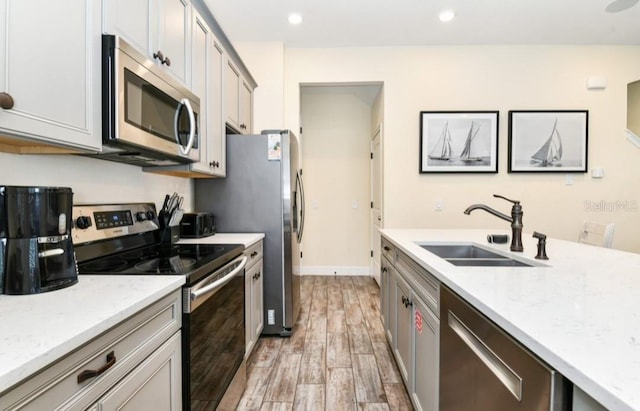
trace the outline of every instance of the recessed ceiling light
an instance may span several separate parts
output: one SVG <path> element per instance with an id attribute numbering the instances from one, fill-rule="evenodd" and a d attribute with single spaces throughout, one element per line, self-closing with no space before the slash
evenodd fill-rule
<path id="1" fill-rule="evenodd" d="M 297 25 L 301 23 L 302 21 L 303 20 L 301 15 L 297 13 L 292 13 L 288 16 L 288 20 L 290 24 Z"/>
<path id="2" fill-rule="evenodd" d="M 452 10 L 444 10 L 439 14 L 439 18 L 441 22 L 448 22 L 452 20 L 455 16 L 455 12 Z"/>
<path id="3" fill-rule="evenodd" d="M 615 0 L 606 6 L 605 11 L 610 13 L 614 13 L 626 10 L 634 6 L 638 3 L 639 0 Z"/>

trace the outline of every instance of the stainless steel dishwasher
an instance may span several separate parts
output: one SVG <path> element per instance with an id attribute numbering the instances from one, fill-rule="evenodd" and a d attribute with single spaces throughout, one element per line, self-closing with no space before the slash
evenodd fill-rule
<path id="1" fill-rule="evenodd" d="M 570 409 L 570 383 L 561 375 L 540 360 L 489 320 L 450 290 L 443 286 L 441 290 L 440 383 L 439 393 L 440 403 L 440 411 L 497 410 L 522 411 L 565 411 Z"/>

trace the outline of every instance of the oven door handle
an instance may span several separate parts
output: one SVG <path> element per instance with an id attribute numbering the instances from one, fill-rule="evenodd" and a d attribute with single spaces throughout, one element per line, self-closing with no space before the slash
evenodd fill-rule
<path id="1" fill-rule="evenodd" d="M 190 293 L 190 299 L 193 303 L 199 298 L 204 295 L 209 293 L 223 286 L 233 279 L 239 272 L 245 268 L 247 260 L 247 256 L 242 256 L 230 263 L 230 265 L 240 261 L 239 265 L 229 273 L 223 277 L 202 288 L 195 290 Z"/>

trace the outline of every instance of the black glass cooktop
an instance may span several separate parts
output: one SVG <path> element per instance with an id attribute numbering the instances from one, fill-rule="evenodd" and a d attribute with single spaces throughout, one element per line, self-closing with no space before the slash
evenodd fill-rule
<path id="1" fill-rule="evenodd" d="M 166 246 L 155 245 L 118 253 L 77 264 L 79 274 L 128 275 L 182 275 L 187 276 L 187 283 L 193 283 L 203 276 L 213 272 L 241 254 L 244 249 L 243 245 L 237 244 L 182 244 L 178 245 Z"/>

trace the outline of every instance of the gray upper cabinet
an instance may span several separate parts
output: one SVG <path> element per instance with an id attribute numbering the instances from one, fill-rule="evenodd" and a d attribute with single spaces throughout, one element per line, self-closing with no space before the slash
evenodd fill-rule
<path id="1" fill-rule="evenodd" d="M 67 0 L 63 2 L 54 2 L 42 0 L 0 0 L 0 106 L 0 151 L 20 153 L 57 152 L 56 148 L 46 149 L 51 146 L 78 149 L 82 151 L 96 151 L 101 149 L 101 111 L 100 94 L 101 74 L 100 7 L 99 2 L 82 0 Z M 1 136 L 20 137 L 15 139 Z"/>
<path id="2" fill-rule="evenodd" d="M 245 79 L 233 61 L 228 60 L 225 75 L 225 98 L 226 120 L 228 125 L 241 134 L 252 134 L 252 104 L 253 88 L 249 82 Z"/>
<path id="3" fill-rule="evenodd" d="M 186 85 L 190 85 L 189 73 L 191 60 L 190 52 L 191 10 L 190 2 L 186 0 L 142 0 L 133 2 L 126 0 L 104 0 L 103 32 L 120 36 L 142 52 L 146 52 L 149 58 L 159 65 L 165 68 Z"/>

